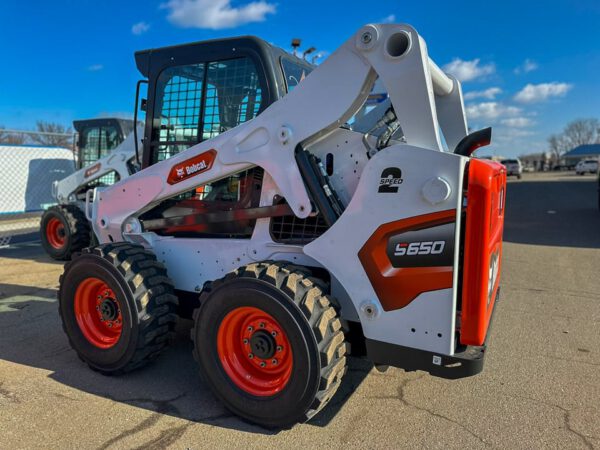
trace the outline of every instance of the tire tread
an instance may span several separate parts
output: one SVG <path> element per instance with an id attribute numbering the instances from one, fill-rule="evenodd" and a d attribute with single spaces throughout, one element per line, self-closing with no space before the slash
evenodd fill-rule
<path id="1" fill-rule="evenodd" d="M 264 281 L 283 291 L 298 307 L 310 325 L 319 350 L 320 374 L 320 380 L 319 387 L 310 406 L 300 421 L 307 421 L 325 407 L 340 386 L 342 376 L 346 371 L 346 359 L 347 347 L 341 322 L 330 298 L 325 293 L 327 285 L 325 281 L 312 277 L 309 269 L 304 267 L 283 262 L 265 261 L 243 266 L 221 278 L 206 285 L 200 297 L 200 305 L 206 300 L 211 292 L 227 281 L 236 278 L 249 278 Z M 198 323 L 198 318 L 201 308 L 197 308 L 193 313 L 194 324 Z M 200 363 L 198 350 L 194 341 L 194 358 Z M 191 329 L 191 336 L 195 336 L 195 330 Z"/>
<path id="2" fill-rule="evenodd" d="M 129 362 L 117 370 L 108 373 L 98 369 L 88 363 L 92 369 L 106 374 L 122 374 L 140 368 L 156 357 L 164 349 L 174 336 L 174 330 L 178 317 L 176 313 L 178 302 L 173 290 L 173 285 L 167 275 L 165 266 L 156 260 L 154 255 L 139 245 L 121 242 L 105 244 L 90 248 L 86 248 L 80 253 L 74 254 L 72 260 L 65 265 L 64 271 L 59 280 L 61 287 L 65 276 L 81 255 L 95 255 L 104 259 L 114 266 L 122 276 L 125 282 L 131 291 L 139 322 L 139 331 L 136 349 Z M 67 333 L 71 347 L 75 349 L 81 359 L 86 359 L 78 351 L 71 338 Z M 63 325 L 63 331 L 67 332 L 59 301 L 59 312 Z M 59 299 L 62 289 L 58 290 Z"/>

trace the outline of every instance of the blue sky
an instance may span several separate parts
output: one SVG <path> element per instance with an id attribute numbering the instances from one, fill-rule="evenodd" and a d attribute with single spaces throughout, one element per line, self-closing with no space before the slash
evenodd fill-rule
<path id="1" fill-rule="evenodd" d="M 427 42 L 430 55 L 438 64 L 462 77 L 470 126 L 475 129 L 490 125 L 494 127 L 494 145 L 486 152 L 510 156 L 546 150 L 547 135 L 561 130 L 567 122 L 580 117 L 600 117 L 600 0 L 544 1 L 513 0 L 495 1 L 352 1 L 338 2 L 314 1 L 154 0 L 136 1 L 94 0 L 2 0 L 0 14 L 0 124 L 8 128 L 33 128 L 37 119 L 69 124 L 73 119 L 111 115 L 130 116 L 133 107 L 135 84 L 139 77 L 132 54 L 137 50 L 212 38 L 254 34 L 287 49 L 292 37 L 303 38 L 303 48 L 313 45 L 323 52 L 332 52 L 364 23 L 385 21 L 406 22 L 416 27 Z"/>

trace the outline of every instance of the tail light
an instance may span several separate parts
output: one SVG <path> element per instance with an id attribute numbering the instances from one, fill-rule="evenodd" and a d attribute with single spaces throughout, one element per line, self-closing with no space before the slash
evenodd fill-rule
<path id="1" fill-rule="evenodd" d="M 506 169 L 501 164 L 485 160 L 473 159 L 469 162 L 463 269 L 462 292 L 462 304 L 460 342 L 465 345 L 482 345 L 485 340 L 498 289 L 501 269 L 502 243 L 506 189 Z"/>

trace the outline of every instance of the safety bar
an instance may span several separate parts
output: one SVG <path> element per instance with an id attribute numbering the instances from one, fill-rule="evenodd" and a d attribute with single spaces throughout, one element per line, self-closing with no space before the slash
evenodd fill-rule
<path id="1" fill-rule="evenodd" d="M 429 69 L 431 76 L 434 91 L 436 95 L 441 96 L 445 96 L 449 94 L 453 91 L 454 87 L 454 81 L 446 75 L 432 59 L 428 57 Z"/>
<path id="2" fill-rule="evenodd" d="M 51 185 L 51 192 L 52 198 L 57 199 L 58 191 L 58 181 L 53 181 Z"/>
<path id="3" fill-rule="evenodd" d="M 88 189 L 86 192 L 85 196 L 85 200 L 84 213 L 87 220 L 91 222 L 92 220 L 92 215 L 90 211 L 90 206 L 93 201 L 94 196 L 95 192 L 95 189 Z"/>

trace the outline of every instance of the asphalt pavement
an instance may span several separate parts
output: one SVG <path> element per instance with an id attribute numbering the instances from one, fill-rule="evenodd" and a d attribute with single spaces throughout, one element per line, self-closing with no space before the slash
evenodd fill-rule
<path id="1" fill-rule="evenodd" d="M 522 180 L 511 180 L 508 189 L 501 299 L 496 311 L 483 374 L 459 380 L 442 380 L 421 372 L 409 373 L 393 368 L 381 374 L 364 361 L 352 360 L 343 385 L 328 407 L 311 422 L 278 433 L 245 423 L 225 410 L 199 378 L 188 338 L 190 323 L 181 321 L 176 342 L 155 363 L 122 377 L 106 377 L 90 371 L 69 347 L 57 314 L 56 290 L 62 265 L 47 258 L 37 243 L 0 250 L 0 449 L 62 448 L 93 449 L 141 448 L 145 449 L 266 448 L 600 448 L 600 218 L 594 177 L 562 173 L 526 174 Z"/>

